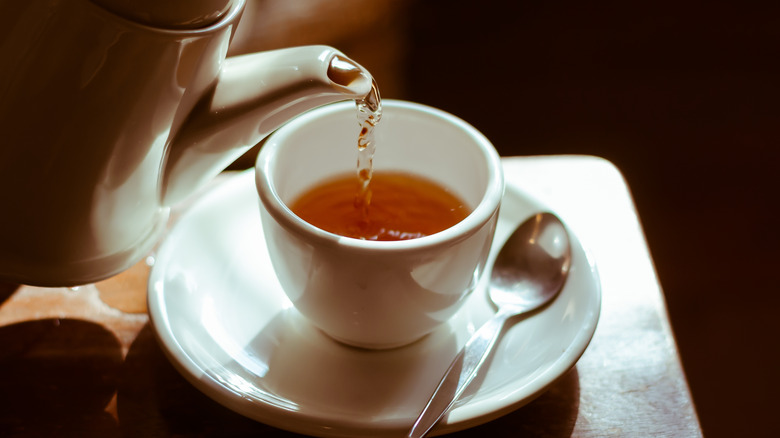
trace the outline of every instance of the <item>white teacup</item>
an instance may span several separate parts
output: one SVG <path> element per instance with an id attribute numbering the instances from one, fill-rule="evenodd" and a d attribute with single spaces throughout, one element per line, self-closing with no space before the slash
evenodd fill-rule
<path id="1" fill-rule="evenodd" d="M 262 205 L 260 209 L 265 236 L 273 265 L 281 285 L 295 307 L 316 326 L 335 339 L 350 345 L 368 348 L 390 348 L 414 342 L 447 321 L 459 308 L 476 286 L 485 266 L 494 233 L 503 190 L 503 178 L 499 156 L 487 138 L 466 122 L 441 110 L 409 102 L 384 100 L 382 119 L 375 131 L 377 149 L 374 158 L 374 170 L 402 171 L 426 177 L 453 191 L 469 206 L 471 213 L 459 223 L 441 232 L 420 238 L 402 241 L 368 241 L 345 237 L 321 230 L 298 217 L 286 206 L 302 193 L 328 177 L 356 171 L 358 124 L 355 103 L 344 102 L 315 109 L 287 123 L 268 138 L 257 159 L 256 182 Z"/>

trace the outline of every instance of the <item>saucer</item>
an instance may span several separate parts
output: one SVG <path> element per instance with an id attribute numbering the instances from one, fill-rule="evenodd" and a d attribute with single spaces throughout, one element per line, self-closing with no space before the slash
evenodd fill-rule
<path id="1" fill-rule="evenodd" d="M 275 277 L 263 237 L 252 169 L 227 179 L 197 199 L 174 226 L 159 249 L 149 282 L 148 303 L 151 322 L 162 348 L 179 372 L 204 394 L 240 414 L 278 428 L 314 436 L 398 436 L 408 431 L 459 348 L 495 311 L 485 295 L 486 276 L 461 309 L 446 325 L 411 345 L 390 350 L 362 350 L 337 343 L 309 324 L 292 306 Z M 572 234 L 573 254 L 570 276 L 560 296 L 549 307 L 507 328 L 483 372 L 433 431 L 436 435 L 479 425 L 530 402 L 576 363 L 594 334 L 600 311 L 600 285 L 594 262 Z M 537 211 L 549 210 L 508 181 L 489 264 L 514 227 Z"/>

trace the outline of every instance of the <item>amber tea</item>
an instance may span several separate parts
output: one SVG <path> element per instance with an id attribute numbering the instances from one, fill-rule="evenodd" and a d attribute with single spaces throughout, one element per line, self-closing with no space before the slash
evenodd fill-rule
<path id="1" fill-rule="evenodd" d="M 375 172 L 371 178 L 370 203 L 367 209 L 360 201 L 359 195 L 362 182 L 356 179 L 354 174 L 347 174 L 318 184 L 290 204 L 291 210 L 302 219 L 319 228 L 336 234 L 359 239 L 385 241 L 413 239 L 440 232 L 458 223 L 469 214 L 469 209 L 460 198 L 436 183 L 420 176 L 398 172 Z"/>
<path id="2" fill-rule="evenodd" d="M 382 107 L 377 85 L 373 80 L 370 93 L 363 98 L 355 100 L 360 129 L 357 141 L 358 152 L 357 167 L 357 179 L 352 175 L 345 175 L 319 184 L 291 204 L 291 210 L 302 219 L 324 230 L 344 236 L 366 240 L 404 240 L 422 237 L 442 231 L 459 222 L 469 213 L 461 200 L 434 182 L 424 178 L 406 173 L 390 172 L 374 175 L 373 156 L 376 148 L 374 130 L 381 119 Z"/>

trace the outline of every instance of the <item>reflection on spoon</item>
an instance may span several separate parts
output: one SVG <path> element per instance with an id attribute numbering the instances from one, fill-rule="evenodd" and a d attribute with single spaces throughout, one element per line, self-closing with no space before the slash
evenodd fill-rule
<path id="1" fill-rule="evenodd" d="M 498 308 L 498 312 L 477 331 L 455 358 L 410 431 L 407 437 L 418 438 L 425 436 L 444 415 L 472 381 L 489 355 L 508 319 L 539 310 L 551 302 L 560 292 L 567 278 L 571 262 L 571 246 L 566 226 L 552 213 L 538 213 L 521 224 L 508 239 L 496 258 L 490 279 L 489 296 Z"/>

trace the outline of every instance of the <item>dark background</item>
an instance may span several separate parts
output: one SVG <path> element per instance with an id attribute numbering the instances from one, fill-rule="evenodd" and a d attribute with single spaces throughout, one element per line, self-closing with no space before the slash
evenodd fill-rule
<path id="1" fill-rule="evenodd" d="M 780 239 L 777 224 L 780 110 L 780 5 L 776 2 L 673 1 L 407 0 L 306 0 L 253 0 L 254 13 L 245 13 L 248 34 L 241 49 L 248 51 L 322 42 L 341 48 L 376 74 L 385 97 L 409 99 L 442 108 L 472 123 L 492 140 L 502 155 L 589 154 L 607 158 L 621 170 L 630 187 L 666 299 L 674 333 L 704 433 L 707 437 L 776 436 L 778 384 L 778 270 Z M 18 382 L 9 399 L 41 401 L 29 388 L 43 388 L 56 401 L 39 407 L 57 409 L 54 421 L 42 422 L 20 406 L 2 406 L 5 419 L 20 415 L 27 425 L 51 426 L 76 411 L 92 431 L 116 429 L 116 423 L 105 415 L 105 400 L 115 391 L 116 377 L 124 372 L 147 385 L 121 387 L 119 400 L 141 400 L 121 413 L 139 413 L 159 426 L 161 420 L 138 408 L 157 409 L 138 388 L 160 388 L 165 397 L 164 412 L 193 428 L 190 397 L 194 390 L 167 363 L 148 329 L 139 334 L 123 366 L 118 341 L 98 324 L 50 319 L 4 326 L 0 336 L 23 341 L 54 326 L 54 338 L 41 344 L 46 354 L 68 350 L 83 335 L 97 343 L 75 358 L 97 354 L 96 359 L 72 361 L 70 354 L 53 357 L 59 374 L 36 368 L 29 372 L 50 378 Z M 92 385 L 82 394 L 99 397 L 87 403 L 61 404 L 59 389 L 72 390 L 71 380 Z M 158 354 L 146 374 L 141 372 L 148 354 Z M 0 302 L 9 297 L 16 288 L 0 287 Z M 242 426 L 233 416 L 216 423 Z M 177 392 L 153 380 L 158 375 Z M 214 404 L 200 408 L 213 414 Z M 100 372 L 110 380 L 94 379 Z"/>
<path id="2" fill-rule="evenodd" d="M 623 173 L 632 192 L 664 292 L 676 339 L 705 436 L 763 436 L 773 431 L 778 407 L 778 285 L 777 171 L 780 122 L 780 8 L 769 2 L 700 2 L 450 1 L 431 0 L 414 2 L 410 7 L 408 77 L 408 98 L 445 109 L 469 121 L 489 137 L 502 155 L 591 154 L 610 159 Z"/>

